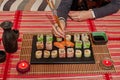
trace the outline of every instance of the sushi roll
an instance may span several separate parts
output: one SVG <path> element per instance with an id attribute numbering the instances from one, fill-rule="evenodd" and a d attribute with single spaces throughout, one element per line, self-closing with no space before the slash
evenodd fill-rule
<path id="1" fill-rule="evenodd" d="M 74 56 L 74 49 L 72 48 L 67 48 L 67 57 L 69 58 L 73 58 Z"/>
<path id="2" fill-rule="evenodd" d="M 77 48 L 81 49 L 82 47 L 82 41 L 80 40 L 81 41 L 76 41 L 75 44 L 75 48 Z"/>
<path id="3" fill-rule="evenodd" d="M 89 49 L 85 49 L 84 52 L 84 57 L 88 57 L 86 58 L 91 57 L 91 51 Z"/>
<path id="4" fill-rule="evenodd" d="M 47 34 L 46 37 L 46 42 L 52 42 L 53 40 L 53 35 L 51 34 Z"/>
<path id="5" fill-rule="evenodd" d="M 58 52 L 57 54 L 57 50 L 53 50 L 51 53 L 51 58 L 57 58 Z"/>
<path id="6" fill-rule="evenodd" d="M 52 50 L 52 42 L 46 42 L 46 50 Z"/>
<path id="7" fill-rule="evenodd" d="M 82 51 L 80 50 L 76 50 L 75 53 L 75 57 L 77 58 L 81 58 L 82 56 Z"/>
<path id="8" fill-rule="evenodd" d="M 37 41 L 39 42 L 43 42 L 44 37 L 43 34 L 38 34 L 37 37 Z"/>
<path id="9" fill-rule="evenodd" d="M 65 58 L 66 56 L 66 54 L 65 49 L 59 49 L 59 58 Z"/>
<path id="10" fill-rule="evenodd" d="M 90 48 L 90 44 L 91 46 L 90 41 L 83 41 L 83 47 L 84 49 L 89 48 Z"/>
<path id="11" fill-rule="evenodd" d="M 38 59 L 42 58 L 42 51 L 39 50 L 35 52 L 35 58 Z"/>
<path id="12" fill-rule="evenodd" d="M 44 50 L 44 54 L 43 57 L 45 58 L 49 58 L 50 56 L 50 51 Z"/>
<path id="13" fill-rule="evenodd" d="M 74 40 L 75 42 L 80 40 L 80 34 L 76 33 L 74 35 Z"/>
<path id="14" fill-rule="evenodd" d="M 44 47 L 44 43 L 42 42 L 37 41 L 36 44 L 37 49 L 43 49 Z"/>
<path id="15" fill-rule="evenodd" d="M 89 39 L 89 38 L 88 34 L 84 34 L 86 33 L 82 34 L 81 35 L 81 40 L 84 41 L 88 41 Z"/>
<path id="16" fill-rule="evenodd" d="M 65 36 L 66 40 L 71 41 L 71 35 L 67 34 Z"/>
<path id="17" fill-rule="evenodd" d="M 61 42 L 62 40 L 62 38 L 58 37 L 56 38 L 57 42 Z"/>

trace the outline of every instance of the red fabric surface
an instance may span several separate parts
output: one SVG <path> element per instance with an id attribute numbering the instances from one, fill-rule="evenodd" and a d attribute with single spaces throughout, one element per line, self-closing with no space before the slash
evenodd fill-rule
<path id="1" fill-rule="evenodd" d="M 23 12 L 19 11 L 13 12 L 8 11 L 10 12 L 5 11 L 7 12 L 0 12 L 0 23 L 5 20 L 9 20 L 13 22 L 14 22 L 14 27 L 12 28 L 19 29 L 20 33 L 20 36 L 18 40 L 18 46 L 19 48 L 17 52 L 13 54 L 9 54 L 8 53 L 6 62 L 0 64 L 0 80 L 17 80 L 21 79 L 32 80 L 49 79 L 72 80 L 108 80 L 112 79 L 113 80 L 119 80 L 120 78 L 120 12 L 116 13 L 117 14 L 112 15 L 102 18 L 95 20 L 90 20 L 82 22 L 75 22 L 68 19 L 67 26 L 67 31 L 84 32 L 104 31 L 106 32 L 109 40 L 107 45 L 112 58 L 114 62 L 114 65 L 116 69 L 117 73 L 109 74 L 55 74 L 49 75 L 51 74 L 47 74 L 39 75 L 41 74 L 36 75 L 24 76 L 20 76 L 16 70 L 16 65 L 19 60 L 21 50 L 22 38 L 23 34 L 26 33 L 42 32 L 43 31 L 50 32 L 52 28 L 53 27 L 51 27 L 54 22 L 51 12 L 33 12 L 27 11 Z M 2 33 L 3 31 L 0 27 L 0 41 L 1 41 Z M 2 42 L 1 43 L 0 46 L 0 50 L 4 50 L 4 48 Z"/>

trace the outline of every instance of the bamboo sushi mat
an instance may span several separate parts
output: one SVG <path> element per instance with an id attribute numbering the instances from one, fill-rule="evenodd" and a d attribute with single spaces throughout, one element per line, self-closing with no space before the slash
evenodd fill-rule
<path id="1" fill-rule="evenodd" d="M 102 59 L 106 57 L 111 58 L 108 50 L 106 45 L 93 45 L 93 44 L 92 42 L 94 56 L 95 60 L 96 63 L 94 64 L 31 64 L 30 71 L 31 72 L 34 74 L 50 74 L 51 72 L 51 74 L 55 73 L 53 74 L 66 73 L 79 73 L 83 74 L 83 73 L 87 74 L 85 73 L 89 74 L 88 73 L 92 74 L 99 73 L 97 74 L 103 73 L 101 74 L 106 73 L 114 73 L 116 72 L 114 68 L 110 69 L 112 70 L 107 70 L 101 69 L 101 66 L 100 68 L 99 63 L 101 60 Z M 24 34 L 23 37 L 22 47 L 20 57 L 21 60 L 25 60 L 29 62 L 30 62 L 31 56 L 32 46 L 33 36 L 38 34 Z"/>
<path id="2" fill-rule="evenodd" d="M 18 47 L 19 47 L 17 52 L 13 54 L 7 54 L 7 58 L 5 62 L 4 63 L 0 63 L 0 80 L 47 80 L 71 80 L 113 80 L 120 80 L 120 10 L 118 13 L 95 20 L 90 20 L 82 22 L 75 22 L 68 19 L 67 23 L 68 23 L 67 29 L 68 31 L 81 32 L 86 32 L 101 31 L 105 31 L 108 36 L 109 41 L 108 42 L 106 46 L 107 46 L 110 54 L 110 56 L 114 62 L 114 70 L 108 71 L 111 73 L 107 74 L 101 74 L 105 72 L 103 71 L 95 72 L 95 70 L 99 70 L 94 67 L 89 67 L 85 66 L 86 69 L 93 70 L 93 72 L 91 71 L 89 72 L 85 71 L 83 72 L 84 74 L 80 74 L 81 69 L 81 65 L 80 68 L 77 64 L 77 67 L 73 65 L 71 65 L 65 71 L 62 67 L 64 66 L 62 65 L 57 65 L 57 67 L 53 65 L 50 67 L 50 71 L 49 68 L 44 68 L 49 66 L 47 65 L 45 65 L 41 66 L 39 71 L 43 72 L 45 73 L 40 73 L 34 72 L 38 69 L 31 67 L 31 71 L 25 74 L 19 74 L 16 70 L 16 64 L 20 61 L 20 57 L 21 57 L 23 53 L 24 58 L 28 60 L 28 58 L 30 58 L 25 56 L 30 56 L 30 51 L 31 46 L 29 46 L 27 45 L 31 45 L 31 37 L 33 36 L 28 34 L 33 34 L 41 32 L 49 32 L 51 29 L 52 24 L 54 21 L 52 17 L 50 16 L 52 15 L 51 12 L 43 12 L 37 11 L 39 12 L 29 11 L 2 11 L 0 13 L 0 23 L 4 21 L 5 20 L 9 20 L 13 22 L 14 22 L 14 24 L 13 28 L 18 29 L 19 29 L 20 33 L 20 35 L 18 41 Z M 0 45 L 0 49 L 3 50 L 4 50 L 4 48 L 1 39 L 3 31 L 0 27 L 0 41 L 1 41 Z M 28 46 L 29 47 L 24 48 L 22 47 L 23 42 L 26 42 L 25 39 L 28 40 L 29 38 L 28 44 L 24 44 L 24 46 Z M 73 73 L 71 72 L 67 72 L 72 68 L 76 68 Z M 98 51 L 99 47 L 98 45 L 94 50 L 94 51 Z M 99 60 L 100 57 L 96 56 L 96 60 Z M 51 69 L 55 68 L 52 72 L 51 70 Z M 46 73 L 44 72 L 51 72 L 53 73 Z M 102 49 L 101 51 L 107 51 Z M 116 74 L 111 72 L 115 72 L 116 70 Z M 56 68 L 59 66 L 60 69 Z M 99 55 L 99 53 L 95 53 L 98 55 Z M 64 65 L 65 67 L 69 65 Z M 25 54 L 22 52 L 25 51 Z M 90 74 L 85 74 L 87 73 L 89 73 Z M 22 37 L 25 36 L 27 36 L 26 37 Z M 105 54 L 104 54 L 105 56 L 107 55 Z M 80 69 L 79 70 L 79 71 L 76 70 Z M 25 35 L 30 35 L 28 36 Z M 27 53 L 29 53 L 29 54 L 26 54 Z"/>

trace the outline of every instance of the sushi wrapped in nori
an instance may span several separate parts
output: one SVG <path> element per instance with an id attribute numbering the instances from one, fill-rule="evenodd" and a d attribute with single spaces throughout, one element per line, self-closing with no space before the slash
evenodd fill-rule
<path id="1" fill-rule="evenodd" d="M 53 42 L 53 35 L 51 34 L 47 34 L 46 37 L 46 42 Z"/>
<path id="2" fill-rule="evenodd" d="M 69 58 L 73 58 L 74 56 L 74 49 L 72 48 L 67 48 L 67 57 Z"/>
<path id="3" fill-rule="evenodd" d="M 84 34 L 86 33 L 82 34 L 81 35 L 81 40 L 84 41 L 88 41 L 89 39 L 89 38 L 88 34 Z"/>
<path id="4" fill-rule="evenodd" d="M 74 40 L 75 42 L 80 40 L 80 34 L 76 33 L 74 35 Z"/>
<path id="5" fill-rule="evenodd" d="M 50 56 L 50 51 L 46 50 L 44 50 L 44 54 L 43 57 L 45 58 L 49 58 Z"/>
<path id="6" fill-rule="evenodd" d="M 90 48 L 90 44 L 91 46 L 90 41 L 83 41 L 83 47 L 84 49 L 89 48 Z"/>
<path id="7" fill-rule="evenodd" d="M 87 49 L 85 49 L 84 52 L 84 57 L 91 57 L 91 50 Z"/>
<path id="8" fill-rule="evenodd" d="M 35 52 L 35 58 L 38 59 L 42 58 L 42 51 L 39 50 Z"/>
<path id="9" fill-rule="evenodd" d="M 53 50 L 51 53 L 51 58 L 57 58 L 58 54 L 57 50 Z"/>
<path id="10" fill-rule="evenodd" d="M 65 58 L 66 57 L 66 53 L 65 49 L 59 49 L 59 58 Z"/>
<path id="11" fill-rule="evenodd" d="M 37 41 L 39 42 L 43 42 L 44 37 L 43 34 L 38 34 L 37 37 Z"/>
<path id="12" fill-rule="evenodd" d="M 65 36 L 66 40 L 71 41 L 71 35 L 67 34 Z"/>
<path id="13" fill-rule="evenodd" d="M 37 41 L 36 44 L 37 49 L 43 49 L 44 47 L 44 43 L 42 42 Z"/>
<path id="14" fill-rule="evenodd" d="M 46 42 L 46 50 L 52 50 L 53 44 L 52 46 L 52 42 Z"/>
<path id="15" fill-rule="evenodd" d="M 75 48 L 77 48 L 81 49 L 82 47 L 82 41 L 80 40 L 81 41 L 76 41 L 75 44 Z"/>
<path id="16" fill-rule="evenodd" d="M 75 53 L 75 57 L 77 58 L 81 58 L 82 56 L 82 51 L 80 50 L 76 50 Z"/>

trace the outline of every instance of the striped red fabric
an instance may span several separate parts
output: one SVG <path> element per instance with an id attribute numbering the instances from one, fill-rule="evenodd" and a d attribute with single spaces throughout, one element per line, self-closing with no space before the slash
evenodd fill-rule
<path id="1" fill-rule="evenodd" d="M 29 80 L 51 79 L 70 80 L 108 80 L 110 79 L 115 80 L 119 80 L 120 78 L 120 53 L 119 55 L 120 51 L 120 21 L 118 17 L 120 17 L 120 12 L 116 13 L 117 14 L 111 15 L 106 17 L 91 21 L 91 20 L 86 21 L 82 22 L 75 22 L 69 19 L 68 18 L 67 24 L 68 22 L 67 31 L 82 32 L 86 32 L 101 31 L 105 31 L 107 34 L 109 38 L 109 40 L 107 44 L 111 57 L 114 62 L 115 70 L 116 68 L 117 73 L 107 74 L 106 75 L 100 74 L 41 74 L 35 75 L 31 73 L 27 73 L 29 74 L 29 76 L 25 76 L 20 74 L 16 71 L 16 65 L 19 60 L 20 60 L 20 56 L 22 44 L 22 38 L 24 33 L 28 33 L 45 32 L 43 31 L 49 32 L 51 31 L 53 23 L 55 22 L 52 16 L 52 13 L 48 11 L 22 11 L 24 12 L 19 11 L 13 12 L 15 11 L 8 11 L 2 12 L 1 10 L 0 15 L 0 23 L 5 20 L 9 20 L 13 22 L 14 22 L 14 28 L 19 29 L 20 33 L 20 36 L 18 40 L 18 44 L 19 48 L 17 52 L 16 53 L 7 55 L 7 59 L 6 62 L 0 64 L 0 79 L 3 80 L 22 80 L 22 79 L 26 80 L 30 79 Z M 4 50 L 4 48 L 2 42 L 1 42 L 0 46 L 0 50 Z M 3 30 L 0 27 L 0 41 L 1 39 Z"/>

